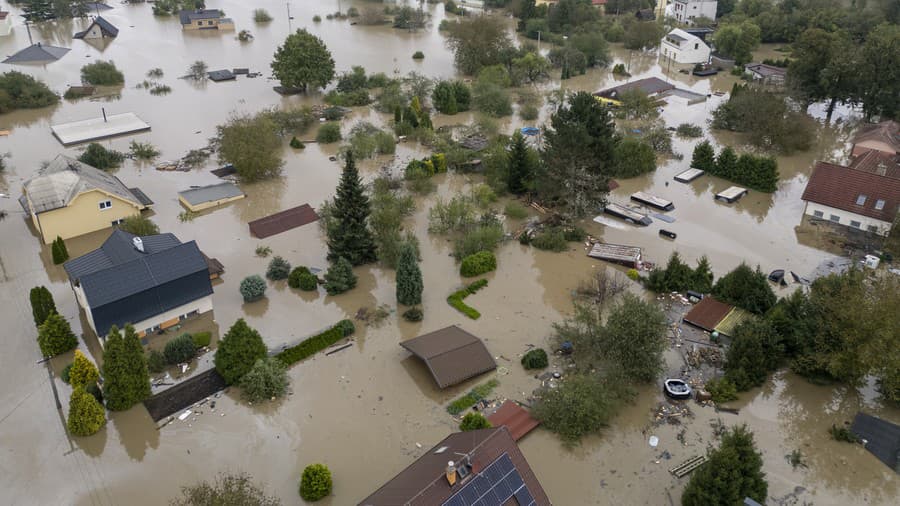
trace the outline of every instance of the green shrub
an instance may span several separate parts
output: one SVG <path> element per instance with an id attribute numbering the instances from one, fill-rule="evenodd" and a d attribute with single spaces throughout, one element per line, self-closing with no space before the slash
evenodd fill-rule
<path id="1" fill-rule="evenodd" d="M 267 358 L 258 359 L 248 373 L 241 378 L 240 383 L 243 397 L 250 402 L 257 402 L 267 399 L 282 397 L 287 391 L 289 381 L 284 363 L 276 358 Z"/>
<path id="2" fill-rule="evenodd" d="M 713 402 L 720 403 L 727 402 L 737 399 L 737 390 L 735 385 L 730 381 L 724 378 L 708 380 L 704 388 L 711 394 Z"/>
<path id="3" fill-rule="evenodd" d="M 332 479 L 330 471 L 325 465 L 319 464 L 312 464 L 305 468 L 302 475 L 299 491 L 301 497 L 306 501 L 312 502 L 317 501 L 329 495 L 332 489 Z"/>
<path id="4" fill-rule="evenodd" d="M 289 144 L 291 148 L 296 149 L 305 149 L 305 146 L 295 135 L 291 140 Z"/>
<path id="5" fill-rule="evenodd" d="M 405 320 L 411 322 L 420 322 L 423 318 L 423 314 L 422 310 L 418 307 L 414 307 L 405 311 L 402 315 Z"/>
<path id="6" fill-rule="evenodd" d="M 483 279 L 474 282 L 462 289 L 448 296 L 447 300 L 448 304 L 472 319 L 477 319 L 481 316 L 479 312 L 473 308 L 465 304 L 462 300 L 467 296 L 476 292 L 488 284 L 487 280 Z"/>
<path id="7" fill-rule="evenodd" d="M 346 319 L 339 322 L 327 330 L 319 334 L 306 339 L 294 346 L 286 349 L 274 356 L 288 366 L 306 358 L 334 344 L 343 338 L 352 335 L 355 331 L 355 326 L 352 321 Z"/>
<path id="8" fill-rule="evenodd" d="M 38 328 L 38 335 L 37 339 L 41 352 L 44 357 L 52 357 L 71 350 L 78 346 L 78 340 L 66 319 L 54 312 L 48 315 L 46 319 Z"/>
<path id="9" fill-rule="evenodd" d="M 412 58 L 416 60 L 420 60 L 425 58 L 424 53 L 421 51 L 417 51 L 413 54 Z"/>
<path id="10" fill-rule="evenodd" d="M 251 275 L 246 277 L 241 281 L 239 289 L 242 296 L 243 296 L 244 302 L 253 302 L 263 297 L 266 289 L 266 282 L 258 275 Z"/>
<path id="11" fill-rule="evenodd" d="M 256 247 L 255 252 L 256 256 L 264 258 L 271 254 L 272 250 L 269 246 L 265 246 L 261 245 Z"/>
<path id="12" fill-rule="evenodd" d="M 219 341 L 214 359 L 215 367 L 217 371 L 229 385 L 237 383 L 252 367 L 256 360 L 267 356 L 268 351 L 259 332 L 247 325 L 244 319 L 240 318 L 234 323 Z"/>
<path id="13" fill-rule="evenodd" d="M 57 265 L 63 263 L 70 258 L 64 241 L 60 236 L 56 236 L 58 237 L 52 242 L 51 249 L 52 259 L 54 264 Z"/>
<path id="14" fill-rule="evenodd" d="M 557 252 L 568 250 L 568 242 L 562 229 L 556 227 L 552 227 L 544 230 L 537 234 L 531 241 L 531 245 L 539 249 Z"/>
<path id="15" fill-rule="evenodd" d="M 523 219 L 528 216 L 528 212 L 526 208 L 520 203 L 516 201 L 511 201 L 506 204 L 504 209 L 504 213 L 508 218 L 515 219 Z"/>
<path id="16" fill-rule="evenodd" d="M 212 334 L 208 330 L 203 332 L 199 332 L 192 335 L 193 340 L 195 345 L 198 349 L 209 346 L 211 342 L 211 338 Z"/>
<path id="17" fill-rule="evenodd" d="M 97 143 L 90 143 L 82 154 L 77 158 L 81 162 L 101 170 L 107 171 L 119 167 L 125 158 L 123 153 L 113 150 L 109 150 Z"/>
<path id="18" fill-rule="evenodd" d="M 313 22 L 317 23 L 321 22 L 322 19 L 321 18 L 319 15 L 314 15 L 312 19 L 313 21 Z"/>
<path id="19" fill-rule="evenodd" d="M 60 374 L 60 378 L 64 383 L 69 384 L 70 382 L 70 373 L 74 363 L 68 363 L 62 370 Z"/>
<path id="20" fill-rule="evenodd" d="M 455 400 L 448 405 L 447 410 L 451 415 L 456 415 L 472 406 L 479 401 L 487 397 L 499 384 L 498 379 L 492 379 L 485 383 L 477 386 L 467 394 Z"/>
<path id="21" fill-rule="evenodd" d="M 100 406 L 103 406 L 104 399 L 103 394 L 101 389 L 97 383 L 90 383 L 85 389 L 87 393 L 94 397 Z"/>
<path id="22" fill-rule="evenodd" d="M 481 413 L 473 412 L 472 413 L 468 413 L 464 416 L 459 425 L 459 429 L 462 431 L 469 431 L 490 428 L 493 426 L 491 424 Z"/>
<path id="23" fill-rule="evenodd" d="M 83 82 L 94 85 L 120 85 L 124 83 L 124 74 L 120 72 L 112 61 L 106 61 L 100 60 L 93 63 L 85 65 L 81 68 L 81 78 Z"/>
<path id="24" fill-rule="evenodd" d="M 460 260 L 470 255 L 483 251 L 491 251 L 497 248 L 503 238 L 504 234 L 502 225 L 495 221 L 481 224 L 467 231 L 454 242 L 454 249 L 453 253 L 454 257 Z"/>
<path id="25" fill-rule="evenodd" d="M 341 294 L 355 287 L 358 279 L 352 270 L 352 266 L 346 258 L 340 257 L 329 269 L 325 275 L 325 288 L 328 295 L 336 295 Z"/>
<path id="26" fill-rule="evenodd" d="M 529 351 L 522 357 L 521 362 L 525 369 L 541 369 L 548 366 L 548 357 L 546 351 L 541 348 L 536 348 Z"/>
<path id="27" fill-rule="evenodd" d="M 150 143 L 143 143 L 135 141 L 132 141 L 129 146 L 129 151 L 133 157 L 139 160 L 151 160 L 159 156 L 160 152 Z"/>
<path id="28" fill-rule="evenodd" d="M 702 128 L 700 126 L 689 123 L 681 123 L 676 129 L 676 133 L 679 137 L 688 138 L 697 138 L 702 136 L 703 134 Z"/>
<path id="29" fill-rule="evenodd" d="M 59 101 L 59 97 L 47 87 L 45 83 L 37 80 L 31 76 L 17 71 L 10 71 L 0 74 L 0 114 L 17 109 L 28 109 L 44 107 L 55 104 Z"/>
<path id="30" fill-rule="evenodd" d="M 288 285 L 292 288 L 300 288 L 300 282 L 301 276 L 311 274 L 308 268 L 304 266 L 298 266 L 293 269 L 290 273 L 288 277 Z"/>
<path id="31" fill-rule="evenodd" d="M 72 435 L 79 436 L 89 436 L 94 434 L 100 430 L 106 422 L 104 409 L 93 396 L 88 393 L 82 386 L 76 386 L 70 398 L 69 411 L 67 422 L 67 428 Z"/>
<path id="32" fill-rule="evenodd" d="M 256 23 L 267 23 L 272 21 L 272 17 L 267 11 L 266 9 L 258 8 L 259 9 L 254 9 L 253 14 L 253 18 Z"/>
<path id="33" fill-rule="evenodd" d="M 41 286 L 31 288 L 29 293 L 29 297 L 32 310 L 33 320 L 36 327 L 40 327 L 41 324 L 44 323 L 49 315 L 57 311 L 52 295 L 46 287 Z"/>
<path id="34" fill-rule="evenodd" d="M 273 280 L 279 280 L 286 279 L 290 276 L 291 268 L 290 263 L 279 256 L 274 256 L 268 265 L 266 273 L 266 278 Z"/>
<path id="35" fill-rule="evenodd" d="M 860 439 L 847 428 L 842 426 L 840 427 L 833 424 L 829 430 L 830 434 L 833 440 L 854 443 L 858 443 Z"/>
<path id="36" fill-rule="evenodd" d="M 340 141 L 342 138 L 339 123 L 326 123 L 320 127 L 316 137 L 317 142 L 322 143 L 332 143 Z"/>
<path id="37" fill-rule="evenodd" d="M 636 281 L 638 280 L 640 276 L 639 272 L 635 269 L 629 269 L 626 274 L 628 278 L 633 280 Z"/>
<path id="38" fill-rule="evenodd" d="M 318 286 L 318 278 L 314 275 L 310 273 L 300 275 L 299 282 L 299 288 L 304 291 L 313 291 L 317 290 Z"/>
<path id="39" fill-rule="evenodd" d="M 166 362 L 171 365 L 179 364 L 190 361 L 196 354 L 196 346 L 191 335 L 187 333 L 185 333 L 167 342 L 163 352 Z"/>
<path id="40" fill-rule="evenodd" d="M 537 107 L 529 104 L 521 107 L 519 113 L 521 118 L 526 121 L 531 121 L 536 120 L 539 116 L 539 111 Z"/>
<path id="41" fill-rule="evenodd" d="M 166 366 L 166 361 L 163 354 L 157 350 L 152 350 L 149 355 L 147 359 L 147 363 L 148 369 L 151 373 L 157 374 L 163 372 Z"/>
<path id="42" fill-rule="evenodd" d="M 496 270 L 497 266 L 495 255 L 489 251 L 481 251 L 463 259 L 460 268 L 460 274 L 465 277 L 471 277 L 480 275 L 492 271 Z"/>

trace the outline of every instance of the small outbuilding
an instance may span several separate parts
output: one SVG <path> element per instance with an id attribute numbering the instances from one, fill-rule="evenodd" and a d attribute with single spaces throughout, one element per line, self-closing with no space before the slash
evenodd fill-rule
<path id="1" fill-rule="evenodd" d="M 637 269 L 641 265 L 642 250 L 640 247 L 605 243 L 595 243 L 588 253 L 589 257 L 599 259 Z"/>
<path id="2" fill-rule="evenodd" d="M 309 204 L 304 204 L 248 223 L 251 236 L 258 238 L 265 238 L 316 221 L 320 218 Z"/>
<path id="3" fill-rule="evenodd" d="M 107 20 L 100 16 L 96 16 L 86 30 L 78 32 L 74 35 L 74 38 L 79 39 L 92 39 L 115 38 L 117 35 L 119 30 Z"/>
<path id="4" fill-rule="evenodd" d="M 134 113 L 126 113 L 107 115 L 104 111 L 102 116 L 63 124 L 51 125 L 51 130 L 55 137 L 65 146 L 94 141 L 102 139 L 141 132 L 148 131 L 151 127 Z"/>
<path id="5" fill-rule="evenodd" d="M 718 324 L 735 308 L 729 304 L 721 302 L 710 296 L 706 296 L 701 301 L 694 305 L 690 311 L 682 318 L 684 322 L 708 332 L 713 332 Z"/>
<path id="6" fill-rule="evenodd" d="M 493 427 L 498 427 L 505 426 L 509 431 L 512 437 L 515 441 L 519 440 L 532 430 L 538 426 L 540 422 L 532 417 L 528 410 L 515 401 L 507 399 L 498 409 L 486 417 Z"/>
<path id="7" fill-rule="evenodd" d="M 179 192 L 179 201 L 184 207 L 193 212 L 197 212 L 244 198 L 245 194 L 235 185 L 228 182 L 194 188 L 185 191 Z"/>
<path id="8" fill-rule="evenodd" d="M 216 70 L 208 72 L 208 77 L 211 81 L 218 82 L 226 81 L 231 80 L 236 80 L 236 75 L 230 70 L 224 69 L 222 70 Z"/>
<path id="9" fill-rule="evenodd" d="M 882 419 L 864 413 L 858 412 L 850 428 L 852 433 L 861 439 L 865 448 L 894 471 L 900 473 L 900 426 Z"/>
<path id="10" fill-rule="evenodd" d="M 422 360 L 426 365 L 440 388 L 446 388 L 487 372 L 496 369 L 497 365 L 484 343 L 477 337 L 457 326 L 450 326 L 400 343 L 400 345 Z"/>

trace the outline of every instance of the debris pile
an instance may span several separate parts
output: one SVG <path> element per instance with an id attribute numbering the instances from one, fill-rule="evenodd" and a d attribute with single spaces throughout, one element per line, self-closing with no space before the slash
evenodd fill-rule
<path id="1" fill-rule="evenodd" d="M 652 426 L 658 426 L 666 424 L 679 425 L 682 423 L 682 419 L 694 417 L 693 413 L 687 404 L 673 404 L 667 403 L 660 403 L 653 411 L 653 417 Z"/>

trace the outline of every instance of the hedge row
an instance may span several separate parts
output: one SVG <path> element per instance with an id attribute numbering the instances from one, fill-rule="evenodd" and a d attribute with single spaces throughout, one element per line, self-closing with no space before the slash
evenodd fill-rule
<path id="1" fill-rule="evenodd" d="M 471 277 L 480 275 L 497 269 L 497 264 L 495 255 L 489 251 L 481 251 L 468 256 L 462 260 L 460 268 L 460 274 L 465 277 Z"/>
<path id="2" fill-rule="evenodd" d="M 317 335 L 311 337 L 290 348 L 284 350 L 276 355 L 276 358 L 282 362 L 285 366 L 289 366 L 314 354 L 334 344 L 343 338 L 349 336 L 355 331 L 355 327 L 352 321 L 346 319 L 339 322 L 331 328 Z"/>
<path id="3" fill-rule="evenodd" d="M 482 399 L 486 398 L 499 384 L 499 380 L 492 379 L 481 385 L 476 386 L 466 395 L 455 400 L 447 407 L 447 411 L 452 415 L 456 415 L 472 406 Z"/>
<path id="4" fill-rule="evenodd" d="M 466 287 L 448 296 L 447 300 L 448 304 L 472 319 L 478 319 L 481 315 L 477 310 L 467 305 L 463 301 L 464 298 L 476 292 L 488 284 L 487 280 L 482 279 L 472 283 Z"/>

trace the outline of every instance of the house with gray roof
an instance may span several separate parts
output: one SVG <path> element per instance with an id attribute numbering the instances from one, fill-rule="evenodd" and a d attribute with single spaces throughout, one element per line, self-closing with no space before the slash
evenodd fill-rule
<path id="1" fill-rule="evenodd" d="M 153 202 L 138 188 L 129 188 L 116 177 L 65 155 L 59 155 L 35 176 L 25 182 L 19 202 L 28 215 L 45 244 L 49 244 L 58 237 L 66 239 L 101 230 L 121 223 L 125 218 L 137 214 L 151 206 Z"/>
<path id="2" fill-rule="evenodd" d="M 50 63 L 58 60 L 67 54 L 71 50 L 68 48 L 46 45 L 38 42 L 19 51 L 11 55 L 2 61 L 2 63 L 11 64 L 46 63 Z"/>
<path id="3" fill-rule="evenodd" d="M 179 200 L 184 207 L 193 212 L 197 212 L 244 198 L 245 194 L 235 185 L 229 182 L 226 182 L 217 184 L 193 188 L 185 191 L 179 192 Z"/>
<path id="4" fill-rule="evenodd" d="M 96 16 L 86 30 L 75 33 L 73 38 L 82 39 L 92 39 L 115 38 L 117 35 L 119 30 L 107 20 L 100 16 Z"/>
<path id="5" fill-rule="evenodd" d="M 64 267 L 77 300 L 84 311 L 90 326 L 100 338 L 101 346 L 112 325 L 122 328 L 131 323 L 141 337 L 173 326 L 184 320 L 212 310 L 212 290 L 208 262 L 194 240 L 184 243 L 172 234 L 161 234 L 141 237 L 116 229 L 100 248 L 65 263 Z"/>
<path id="6" fill-rule="evenodd" d="M 184 31 L 199 30 L 234 30 L 234 23 L 232 19 L 223 17 L 222 11 L 215 9 L 198 9 L 196 10 L 183 10 L 179 12 L 179 16 L 182 27 Z"/>

